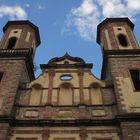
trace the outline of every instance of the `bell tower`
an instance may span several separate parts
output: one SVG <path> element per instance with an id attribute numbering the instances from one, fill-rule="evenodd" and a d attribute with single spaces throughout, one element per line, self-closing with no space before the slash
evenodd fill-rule
<path id="1" fill-rule="evenodd" d="M 0 49 L 5 49 L 9 50 L 14 49 L 30 49 L 32 52 L 32 57 L 34 56 L 36 48 L 40 43 L 40 39 L 38 29 L 36 26 L 29 21 L 8 21 L 6 25 L 3 27 L 4 35 L 3 37 L 0 45 Z"/>
<path id="2" fill-rule="evenodd" d="M 103 54 L 103 58 L 102 79 L 105 79 L 104 80 L 108 79 L 113 83 L 116 96 L 117 103 L 119 114 L 131 113 L 133 112 L 137 113 L 140 112 L 140 101 L 139 103 L 140 97 L 140 49 L 133 32 L 134 24 L 127 18 L 106 18 L 102 23 L 98 25 L 97 38 L 97 42 L 101 45 Z"/>
<path id="3" fill-rule="evenodd" d="M 139 45 L 138 45 L 137 41 L 133 32 L 134 24 L 127 18 L 108 18 L 103 21 L 103 22 L 98 25 L 97 39 L 97 43 L 98 43 L 102 46 L 104 50 L 126 50 L 139 49 Z"/>
<path id="4" fill-rule="evenodd" d="M 4 33 L 3 37 L 0 43 L 0 116 L 6 116 L 7 118 L 14 117 L 14 105 L 15 99 L 17 96 L 19 85 L 30 81 L 34 79 L 33 64 L 33 59 L 35 52 L 36 48 L 40 43 L 40 39 L 39 34 L 38 27 L 37 27 L 29 21 L 8 21 L 6 25 L 5 25 L 3 29 Z"/>

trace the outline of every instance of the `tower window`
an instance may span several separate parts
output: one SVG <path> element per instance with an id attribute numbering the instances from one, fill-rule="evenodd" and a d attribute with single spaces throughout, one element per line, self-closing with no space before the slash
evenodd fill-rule
<path id="1" fill-rule="evenodd" d="M 128 44 L 126 36 L 123 34 L 119 34 L 118 37 L 119 42 L 121 46 L 126 47 L 128 46 Z"/>
<path id="2" fill-rule="evenodd" d="M 3 72 L 0 72 L 0 81 L 1 81 L 3 76 Z"/>
<path id="3" fill-rule="evenodd" d="M 130 70 L 131 77 L 134 85 L 135 90 L 140 90 L 140 73 L 138 69 L 134 69 L 136 70 Z"/>
<path id="4" fill-rule="evenodd" d="M 16 43 L 17 39 L 16 37 L 11 37 L 8 42 L 7 50 L 8 49 L 13 49 Z"/>

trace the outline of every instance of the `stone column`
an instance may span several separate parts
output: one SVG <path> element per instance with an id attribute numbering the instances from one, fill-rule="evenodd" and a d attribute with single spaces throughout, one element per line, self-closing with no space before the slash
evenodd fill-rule
<path id="1" fill-rule="evenodd" d="M 42 138 L 42 140 L 48 140 L 49 139 L 50 131 L 48 127 L 45 127 L 43 131 Z"/>
<path id="2" fill-rule="evenodd" d="M 84 104 L 84 100 L 83 87 L 83 74 L 84 74 L 82 69 L 79 69 L 78 72 L 79 82 L 79 86 L 80 90 L 79 88 L 80 94 L 80 104 Z"/>
<path id="3" fill-rule="evenodd" d="M 85 127 L 81 127 L 80 130 L 80 139 L 83 140 L 87 140 L 87 135 L 88 137 L 87 132 L 87 131 Z"/>
<path id="4" fill-rule="evenodd" d="M 11 136 L 13 135 L 9 135 L 8 137 L 9 129 L 10 131 L 9 124 L 0 124 L 0 140 L 10 140 L 10 136 Z"/>
<path id="5" fill-rule="evenodd" d="M 50 69 L 49 74 L 49 84 L 48 95 L 48 99 L 47 103 L 50 104 L 52 104 L 52 92 L 53 84 L 53 80 L 55 73 L 53 69 Z"/>

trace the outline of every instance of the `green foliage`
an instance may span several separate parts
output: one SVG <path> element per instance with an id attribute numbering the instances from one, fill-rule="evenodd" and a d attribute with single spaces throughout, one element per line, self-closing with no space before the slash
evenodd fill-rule
<path id="1" fill-rule="evenodd" d="M 113 86 L 113 82 L 111 78 L 110 77 L 105 79 L 106 85 L 107 86 Z"/>
<path id="2" fill-rule="evenodd" d="M 132 112 L 136 112 L 136 106 L 133 104 L 132 103 L 130 107 L 129 105 L 129 111 Z"/>
<path id="3" fill-rule="evenodd" d="M 19 88 L 24 89 L 27 87 L 27 83 L 25 82 L 20 82 L 19 84 Z"/>

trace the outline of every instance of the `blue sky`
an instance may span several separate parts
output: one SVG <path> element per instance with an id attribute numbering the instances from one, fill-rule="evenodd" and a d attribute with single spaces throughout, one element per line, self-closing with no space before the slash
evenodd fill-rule
<path id="1" fill-rule="evenodd" d="M 102 64 L 102 56 L 101 52 L 100 47 L 96 42 L 96 27 L 101 21 L 107 17 L 128 17 L 134 22 L 135 26 L 135 34 L 139 43 L 140 41 L 140 0 L 11 0 L 0 0 L 0 28 L 2 28 L 8 20 L 24 20 L 28 19 L 29 20 L 39 27 L 40 34 L 41 40 L 41 45 L 37 49 L 36 53 L 35 60 L 36 65 L 47 63 L 51 58 L 63 56 L 67 51 L 70 55 L 83 58 L 87 63 L 93 63 L 93 67 L 92 71 L 96 77 L 100 77 L 101 68 Z M 40 70 L 36 71 L 36 76 L 39 76 Z M 0 33 L 0 39 L 2 36 L 2 29 Z"/>

